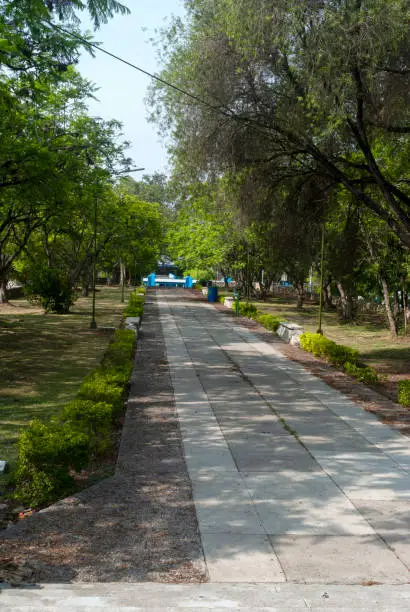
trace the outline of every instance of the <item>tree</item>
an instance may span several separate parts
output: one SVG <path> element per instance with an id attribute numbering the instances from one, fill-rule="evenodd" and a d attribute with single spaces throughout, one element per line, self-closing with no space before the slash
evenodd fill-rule
<path id="1" fill-rule="evenodd" d="M 344 0 L 339 2 L 303 0 L 296 3 L 280 0 L 193 0 L 187 3 L 188 19 L 186 24 L 175 23 L 164 37 L 166 64 L 161 76 L 205 102 L 199 103 L 173 89 L 157 84 L 157 107 L 152 117 L 173 132 L 172 153 L 179 164 L 194 167 L 198 175 L 246 170 L 245 195 L 256 185 L 257 198 L 242 197 L 244 208 L 264 208 L 268 216 L 272 193 L 281 193 L 290 180 L 316 177 L 323 185 L 324 193 L 342 185 L 356 201 L 384 221 L 406 247 L 410 247 L 410 194 L 407 176 L 409 152 L 409 89 L 410 70 L 408 64 L 409 28 L 402 23 L 407 7 L 407 0 Z M 388 163 L 393 155 L 396 163 Z"/>

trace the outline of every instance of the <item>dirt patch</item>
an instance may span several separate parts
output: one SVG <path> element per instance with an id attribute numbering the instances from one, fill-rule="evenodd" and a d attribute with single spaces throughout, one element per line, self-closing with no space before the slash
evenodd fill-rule
<path id="1" fill-rule="evenodd" d="M 149 581 L 190 583 L 205 582 L 207 578 L 189 478 L 184 460 L 164 342 L 153 294 L 148 292 L 141 337 L 138 342 L 130 393 L 115 475 L 16 524 L 3 532 L 0 542 L 0 577 L 7 580 L 7 570 L 11 582 L 126 582 Z"/>

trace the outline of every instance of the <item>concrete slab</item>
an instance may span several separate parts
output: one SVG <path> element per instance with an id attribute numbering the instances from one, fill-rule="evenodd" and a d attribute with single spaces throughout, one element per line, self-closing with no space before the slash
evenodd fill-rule
<path id="1" fill-rule="evenodd" d="M 219 534 L 203 534 L 202 541 L 208 569 L 211 582 L 219 582 L 236 583 L 247 582 L 264 583 L 285 582 L 285 576 L 267 536 L 218 533 Z"/>
<path id="2" fill-rule="evenodd" d="M 2 589 L 1 600 L 3 609 L 15 612 L 22 610 L 64 610 L 85 612 L 91 610 L 134 611 L 178 610 L 223 611 L 230 610 L 241 611 L 262 610 L 266 612 L 290 612 L 304 610 L 342 612 L 399 612 L 410 610 L 410 585 L 373 585 L 372 587 L 355 585 L 335 585 L 277 584 L 206 584 L 100 583 L 98 584 L 54 585 L 42 584 L 30 589 Z"/>
<path id="3" fill-rule="evenodd" d="M 263 526 L 268 534 L 291 534 L 328 536 L 335 535 L 374 535 L 374 530 L 343 494 L 339 492 L 333 497 L 301 498 L 254 499 L 255 506 Z"/>
<path id="4" fill-rule="evenodd" d="M 285 455 L 279 457 L 269 456 L 258 454 L 253 455 L 249 454 L 245 457 L 241 458 L 234 456 L 237 467 L 240 472 L 278 472 L 289 469 L 304 472 L 315 472 L 321 467 L 307 452 L 303 453 L 296 452 Z"/>
<path id="5" fill-rule="evenodd" d="M 201 475 L 192 478 L 193 494 L 199 526 L 201 533 L 220 533 L 265 534 L 262 526 L 246 487 L 238 472 Z"/>
<path id="6" fill-rule="evenodd" d="M 381 453 L 344 453 L 329 455 L 324 452 L 312 450 L 312 453 L 322 467 L 345 493 L 351 499 L 368 499 L 384 501 L 395 500 L 410 500 L 410 475 L 399 467 L 393 460 Z"/>
<path id="7" fill-rule="evenodd" d="M 404 565 L 400 562 L 379 537 L 375 536 L 336 536 L 324 538 L 317 536 L 299 536 L 283 535 L 270 537 L 273 546 L 286 575 L 288 581 L 299 583 L 310 583 L 367 584 L 377 582 L 386 582 L 390 584 L 408 583 L 408 572 Z"/>
<path id="8" fill-rule="evenodd" d="M 324 471 L 309 472 L 302 472 L 294 470 L 286 469 L 280 472 L 263 473 L 242 473 L 242 477 L 252 498 L 258 501 L 268 500 L 273 501 L 279 499 L 315 499 L 319 498 L 330 499 L 339 497 L 342 494 L 340 490 Z"/>
<path id="9" fill-rule="evenodd" d="M 407 502 L 372 501 L 370 504 L 368 500 L 357 500 L 354 502 L 356 507 L 377 532 L 381 536 L 396 555 L 410 570 L 410 504 Z"/>

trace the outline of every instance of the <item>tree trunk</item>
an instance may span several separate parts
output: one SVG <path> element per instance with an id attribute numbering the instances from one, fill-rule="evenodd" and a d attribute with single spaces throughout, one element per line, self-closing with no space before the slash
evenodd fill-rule
<path id="1" fill-rule="evenodd" d="M 126 277 L 126 270 L 125 265 L 121 260 L 120 262 L 120 286 L 121 286 L 125 285 Z"/>
<path id="2" fill-rule="evenodd" d="M 397 337 L 397 328 L 396 321 L 391 308 L 389 290 L 387 282 L 385 278 L 381 277 L 381 281 L 383 292 L 386 313 L 388 321 L 390 331 L 393 337 Z"/>
<path id="3" fill-rule="evenodd" d="M 304 286 L 299 284 L 296 284 L 297 296 L 297 305 L 296 307 L 298 311 L 302 311 L 303 310 L 304 300 Z"/>
<path id="4" fill-rule="evenodd" d="M 7 279 L 4 279 L 4 278 L 0 280 L 0 303 L 6 303 L 8 302 L 7 291 Z"/>
<path id="5" fill-rule="evenodd" d="M 348 322 L 354 320 L 354 306 L 352 297 L 346 292 L 343 286 L 339 280 L 337 286 L 340 296 L 340 318 L 344 321 Z"/>

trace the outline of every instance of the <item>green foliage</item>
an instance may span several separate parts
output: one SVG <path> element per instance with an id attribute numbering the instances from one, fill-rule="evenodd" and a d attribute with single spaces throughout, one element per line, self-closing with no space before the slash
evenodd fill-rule
<path id="1" fill-rule="evenodd" d="M 77 470 L 87 465 L 90 451 L 89 440 L 87 435 L 76 430 L 72 430 L 69 424 L 58 424 L 54 422 L 46 425 L 38 420 L 33 420 L 21 435 L 18 444 L 19 454 L 15 477 L 16 490 L 15 497 L 23 502 L 33 506 L 43 505 L 74 488 L 74 481 L 69 472 L 70 466 Z"/>
<path id="2" fill-rule="evenodd" d="M 77 431 L 86 435 L 89 443 L 91 453 L 96 454 L 103 454 L 111 447 L 110 435 L 112 427 L 114 405 L 108 396 L 107 401 L 98 401 L 98 395 L 92 398 L 89 387 L 88 392 L 89 399 L 82 399 L 83 396 L 79 395 L 80 399 L 76 399 L 69 403 L 63 410 L 61 417 L 62 422 L 69 426 L 73 431 Z M 98 390 L 101 391 L 101 385 Z"/>
<path id="3" fill-rule="evenodd" d="M 352 364 L 356 364 L 359 357 L 358 351 L 342 345 L 339 345 L 320 334 L 307 333 L 301 334 L 300 339 L 301 347 L 305 350 L 312 353 L 317 357 L 324 358 L 326 359 L 335 365 L 339 366 L 348 361 Z"/>
<path id="4" fill-rule="evenodd" d="M 26 291 L 31 299 L 38 300 L 46 312 L 54 312 L 58 314 L 63 314 L 68 312 L 75 300 L 75 295 L 72 287 L 68 279 L 60 270 L 44 267 L 40 267 L 33 271 L 30 281 L 27 285 Z"/>
<path id="5" fill-rule="evenodd" d="M 103 360 L 103 365 L 108 368 L 115 368 L 122 367 L 131 361 L 133 353 L 133 349 L 135 341 L 135 333 L 131 330 L 116 330 L 114 336 L 114 341 L 109 345 Z"/>
<path id="6" fill-rule="evenodd" d="M 117 416 L 122 412 L 124 400 L 123 396 L 124 392 L 123 388 L 114 384 L 106 379 L 103 372 L 93 373 L 93 376 L 87 380 L 83 382 L 78 393 L 78 398 L 86 400 L 91 400 L 98 403 L 101 402 L 111 405 L 111 412 L 113 417 Z"/>
<path id="7" fill-rule="evenodd" d="M 282 319 L 280 319 L 270 314 L 259 314 L 258 313 L 257 320 L 262 326 L 271 331 L 272 331 L 276 332 Z"/>
<path id="8" fill-rule="evenodd" d="M 129 302 L 124 312 L 124 316 L 129 317 L 142 317 L 143 311 L 143 307 L 145 299 L 145 294 L 141 292 L 135 292 L 130 295 Z"/>
<path id="9" fill-rule="evenodd" d="M 253 304 L 249 302 L 239 302 L 239 314 L 242 316 L 253 319 L 257 318 L 257 307 Z M 235 310 L 235 302 L 232 306 L 233 310 Z"/>
<path id="10" fill-rule="evenodd" d="M 222 304 L 224 304 L 224 303 L 226 296 L 218 296 L 217 301 Z"/>
<path id="11" fill-rule="evenodd" d="M 403 380 L 399 381 L 398 386 L 398 402 L 404 406 L 410 406 L 410 379 L 406 379 L 408 380 Z"/>
<path id="12" fill-rule="evenodd" d="M 365 366 L 365 367 L 357 365 L 348 361 L 346 361 L 343 365 L 344 370 L 348 375 L 352 376 L 361 382 L 369 384 L 376 384 L 380 383 L 380 377 L 374 369 L 369 366 Z"/>
<path id="13" fill-rule="evenodd" d="M 90 457 L 105 454 L 111 445 L 111 432 L 124 406 L 124 394 L 132 369 L 132 358 L 135 335 L 131 330 L 116 330 L 113 340 L 108 347 L 101 366 L 89 374 L 83 382 L 75 399 L 66 405 L 57 419 L 47 424 L 35 419 L 20 437 L 18 445 L 19 456 L 15 476 L 15 498 L 26 504 L 36 507 L 44 505 L 75 489 L 75 482 L 70 473 L 71 468 L 78 471 L 87 467 Z"/>

